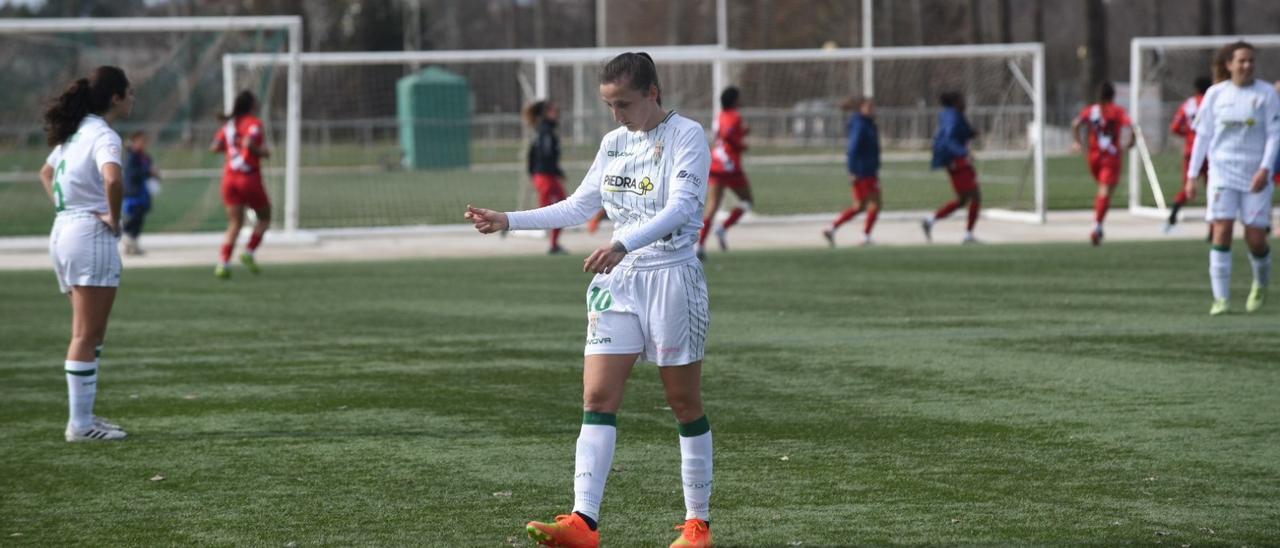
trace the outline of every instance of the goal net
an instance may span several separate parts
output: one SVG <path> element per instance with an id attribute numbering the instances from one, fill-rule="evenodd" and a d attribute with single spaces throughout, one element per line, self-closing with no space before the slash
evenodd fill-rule
<path id="1" fill-rule="evenodd" d="M 148 151 L 164 181 L 146 225 L 147 232 L 185 232 L 219 230 L 226 226 L 220 194 L 222 157 L 208 150 L 220 123 L 215 116 L 224 110 L 224 86 L 220 68 L 224 54 L 256 52 L 289 58 L 290 32 L 297 33 L 301 23 L 299 17 L 19 20 L 0 21 L 0 71 L 6 82 L 0 89 L 0 236 L 47 234 L 54 213 L 37 175 L 50 149 L 45 142 L 42 114 L 50 99 L 60 94 L 71 83 L 101 65 L 120 66 L 128 76 L 136 98 L 132 114 L 112 124 L 127 146 L 132 135 L 143 132 L 151 142 Z M 286 64 L 279 69 L 261 74 L 259 79 L 241 83 L 264 98 L 263 118 L 284 118 Z M 287 155 L 285 123 L 267 124 L 268 145 L 276 152 L 263 167 L 271 195 L 283 197 Z"/>
<path id="2" fill-rule="evenodd" d="M 1245 40 L 1257 48 L 1255 77 L 1270 82 L 1280 79 L 1280 35 L 1257 35 L 1251 36 L 1136 37 L 1131 43 L 1130 89 L 1129 104 L 1138 106 L 1130 109 L 1134 124 L 1140 127 L 1149 154 L 1150 170 L 1142 157 L 1142 151 L 1136 149 L 1128 158 L 1130 210 L 1134 214 L 1163 217 L 1167 213 L 1159 209 L 1154 189 L 1159 189 L 1165 202 L 1171 203 L 1183 184 L 1184 139 L 1170 131 L 1171 122 L 1185 102 L 1196 94 L 1194 83 L 1197 78 L 1213 76 L 1211 66 L 1215 53 L 1225 45 L 1238 40 Z M 1202 188 L 1190 206 L 1203 208 L 1205 197 Z"/>
<path id="3" fill-rule="evenodd" d="M 310 53 L 300 55 L 306 100 L 302 103 L 298 226 L 307 229 L 416 226 L 457 223 L 467 203 L 503 210 L 536 206 L 523 162 L 532 132 L 520 119 L 521 107 L 538 97 L 555 101 L 561 108 L 559 129 L 567 190 L 572 191 L 585 173 L 603 134 L 617 126 L 598 96 L 598 73 L 602 63 L 623 50 L 593 49 Z M 879 125 L 885 152 L 885 201 L 897 210 L 934 208 L 952 195 L 944 172 L 929 169 L 929 151 L 942 91 L 959 91 L 968 97 L 968 116 L 980 135 L 973 145 L 987 206 L 1024 220 L 1042 222 L 1045 205 L 1042 158 L 1038 151 L 1042 89 L 1039 45 L 1017 45 L 833 50 L 740 51 L 698 46 L 642 48 L 655 57 L 665 105 L 711 128 L 717 112 L 720 89 L 732 84 L 742 89 L 742 111 L 752 129 L 745 163 L 756 194 L 757 215 L 825 214 L 846 206 L 849 185 L 844 166 L 845 114 L 838 105 L 861 88 L 862 62 L 874 62 Z M 225 65 L 229 82 L 262 81 L 283 62 L 277 55 L 230 55 Z M 419 96 L 407 89 L 426 89 Z"/>

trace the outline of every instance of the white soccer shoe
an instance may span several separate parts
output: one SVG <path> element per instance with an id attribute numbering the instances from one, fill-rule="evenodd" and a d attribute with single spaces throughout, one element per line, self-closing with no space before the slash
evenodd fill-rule
<path id="1" fill-rule="evenodd" d="M 121 426 L 106 419 L 95 415 L 93 419 L 94 426 L 100 428 L 104 429 L 119 430 L 124 430 Z"/>
<path id="2" fill-rule="evenodd" d="M 95 424 L 83 430 L 74 430 L 69 423 L 65 431 L 65 438 L 67 442 L 98 441 L 116 441 L 125 439 L 128 435 L 123 430 L 103 427 L 95 419 Z"/>

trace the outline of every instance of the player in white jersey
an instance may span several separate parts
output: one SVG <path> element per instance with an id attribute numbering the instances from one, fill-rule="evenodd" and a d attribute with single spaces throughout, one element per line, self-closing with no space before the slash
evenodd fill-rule
<path id="1" fill-rule="evenodd" d="M 711 157 L 702 126 L 662 107 L 656 68 L 647 53 L 623 53 L 606 64 L 601 73 L 600 94 L 621 127 L 605 135 L 592 165 L 579 187 L 567 200 L 536 210 L 506 213 L 470 207 L 465 215 L 480 232 L 568 227 L 588 221 L 603 205 L 614 225 L 612 242 L 595 250 L 584 262 L 584 271 L 596 273 L 586 293 L 587 327 L 584 367 L 584 417 L 577 443 L 574 512 L 557 517 L 554 523 L 529 522 L 527 532 L 539 543 L 555 546 L 597 546 L 599 510 L 615 447 L 616 414 L 621 405 L 626 379 L 639 357 L 657 364 L 668 402 L 678 422 L 686 514 L 681 536 L 671 546 L 712 546 L 708 512 L 712 481 L 712 437 L 701 399 L 701 370 L 709 319 L 709 301 L 702 267 L 695 254 L 705 204 Z"/>
<path id="2" fill-rule="evenodd" d="M 70 419 L 64 433 L 66 441 L 122 440 L 127 436 L 120 427 L 94 415 L 100 355 L 108 320 L 122 272 L 117 243 L 121 235 L 120 217 L 123 194 L 122 152 L 121 139 L 108 123 L 132 112 L 134 94 L 122 69 L 102 65 L 87 78 L 78 79 L 54 100 L 44 115 L 47 143 L 54 148 L 40 172 L 41 181 L 53 202 L 57 215 L 50 235 L 50 252 L 61 291 L 69 295 L 73 310 L 72 335 L 64 363 L 69 396 Z"/>
<path id="3" fill-rule="evenodd" d="M 1270 84 L 1254 79 L 1255 49 L 1247 42 L 1237 42 L 1228 47 L 1232 53 L 1226 66 L 1232 78 L 1214 85 L 1206 93 L 1194 123 L 1197 136 L 1186 175 L 1188 184 L 1199 176 L 1206 156 L 1209 164 L 1208 203 L 1206 218 L 1213 226 L 1209 270 L 1214 301 L 1210 313 L 1218 316 L 1229 311 L 1232 229 L 1236 218 L 1243 223 L 1254 279 L 1245 310 L 1252 312 L 1258 310 L 1264 302 L 1269 281 L 1271 258 L 1267 237 L 1269 231 L 1274 187 L 1270 181 L 1280 143 L 1280 98 Z"/>

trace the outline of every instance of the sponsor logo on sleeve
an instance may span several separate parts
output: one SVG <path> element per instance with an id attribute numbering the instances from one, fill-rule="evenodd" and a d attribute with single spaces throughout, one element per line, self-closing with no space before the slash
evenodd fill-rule
<path id="1" fill-rule="evenodd" d="M 607 156 L 612 158 L 615 157 L 626 157 L 634 155 L 629 151 L 609 150 L 607 152 Z"/>
<path id="2" fill-rule="evenodd" d="M 697 185 L 702 185 L 703 182 L 701 178 L 691 172 L 684 170 L 680 170 L 676 176 L 677 179 L 684 179 Z"/>

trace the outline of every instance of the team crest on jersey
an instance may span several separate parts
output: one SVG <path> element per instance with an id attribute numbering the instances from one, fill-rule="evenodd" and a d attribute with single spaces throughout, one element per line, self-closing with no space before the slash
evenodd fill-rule
<path id="1" fill-rule="evenodd" d="M 655 186 L 648 176 L 638 180 L 632 177 L 617 175 L 605 175 L 603 182 L 604 190 L 608 192 L 624 192 L 631 193 L 642 196 L 653 190 Z"/>
<path id="2" fill-rule="evenodd" d="M 654 152 L 653 155 L 653 159 L 655 163 L 660 161 L 664 148 L 664 143 L 661 139 L 655 143 L 653 148 Z"/>

